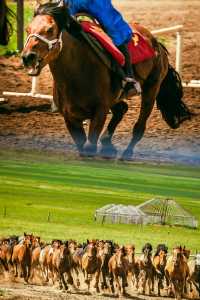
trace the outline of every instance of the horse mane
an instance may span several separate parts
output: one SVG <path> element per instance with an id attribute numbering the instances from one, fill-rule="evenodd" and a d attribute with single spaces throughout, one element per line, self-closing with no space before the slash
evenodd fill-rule
<path id="1" fill-rule="evenodd" d="M 163 251 L 167 254 L 168 252 L 168 247 L 164 244 L 159 244 L 157 247 L 156 252 L 154 256 L 158 256 L 160 251 L 162 250 Z"/>
<path id="2" fill-rule="evenodd" d="M 47 2 L 49 3 L 42 4 L 38 7 L 36 9 L 34 13 L 34 17 L 38 15 L 48 15 L 53 17 L 56 22 L 57 25 L 60 30 L 65 29 L 68 27 L 70 17 L 69 12 L 67 6 L 63 5 L 64 6 L 59 6 L 58 3 L 57 3 Z"/>
<path id="3" fill-rule="evenodd" d="M 144 250 L 147 249 L 148 249 L 151 253 L 153 249 L 151 244 L 150 243 L 146 243 L 142 249 L 142 253 L 144 253 Z"/>
<path id="4" fill-rule="evenodd" d="M 57 3 L 47 2 L 49 3 L 42 4 L 37 8 L 36 9 L 34 13 L 34 17 L 38 15 L 48 15 L 54 18 L 55 21 L 60 31 L 65 30 L 67 31 L 75 37 L 80 38 L 80 34 L 79 34 L 82 29 L 81 25 L 70 15 L 67 5 L 63 5 L 61 6 Z"/>

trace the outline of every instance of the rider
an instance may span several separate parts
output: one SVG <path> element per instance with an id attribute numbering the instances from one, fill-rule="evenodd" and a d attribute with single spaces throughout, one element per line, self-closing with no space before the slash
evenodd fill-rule
<path id="1" fill-rule="evenodd" d="M 132 37 L 132 30 L 130 26 L 126 23 L 122 16 L 113 6 L 110 0 L 64 0 L 68 7 L 71 15 L 74 15 L 80 12 L 85 12 L 91 15 L 98 20 L 100 24 L 104 27 L 108 35 L 112 38 L 113 42 L 119 49 L 124 55 L 125 59 L 125 69 L 126 75 L 125 79 L 126 83 L 125 88 L 125 94 L 127 99 L 137 94 L 141 94 L 141 88 L 139 82 L 135 80 L 132 68 L 129 52 L 127 46 Z"/>

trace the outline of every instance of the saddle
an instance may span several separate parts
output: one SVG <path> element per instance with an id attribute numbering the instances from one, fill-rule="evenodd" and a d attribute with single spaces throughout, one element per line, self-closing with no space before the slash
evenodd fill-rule
<path id="1" fill-rule="evenodd" d="M 101 26 L 95 19 L 90 16 L 82 13 L 75 16 L 77 21 L 81 26 L 83 33 L 84 37 L 97 54 L 103 61 L 106 65 L 112 69 L 122 69 L 125 63 L 125 57 L 120 51 L 114 44 L 111 39 L 106 33 Z M 149 44 L 141 34 L 135 30 L 134 31 L 133 35 L 128 45 L 128 47 L 132 64 L 134 65 L 149 59 L 155 56 L 155 51 Z"/>

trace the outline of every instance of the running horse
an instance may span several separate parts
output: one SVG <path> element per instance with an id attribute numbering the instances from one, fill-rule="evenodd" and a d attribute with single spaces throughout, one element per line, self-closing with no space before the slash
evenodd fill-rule
<path id="1" fill-rule="evenodd" d="M 30 68 L 29 75 L 35 76 L 39 75 L 43 67 L 48 64 L 54 80 L 54 90 L 53 95 L 54 101 L 59 111 L 63 116 L 67 127 L 76 145 L 80 155 L 85 155 L 94 156 L 97 152 L 97 143 L 104 126 L 109 109 L 112 113 L 112 117 L 107 127 L 104 131 L 100 139 L 102 145 L 101 152 L 101 156 L 116 157 L 117 151 L 112 143 L 112 137 L 117 126 L 128 109 L 128 105 L 121 96 L 122 86 L 122 78 L 115 72 L 108 68 L 95 52 L 87 40 L 83 36 L 80 24 L 71 17 L 67 8 L 62 1 L 58 3 L 39 4 L 35 10 L 34 18 L 27 28 L 27 32 L 28 36 L 22 54 L 22 59 L 25 67 Z M 140 82 L 142 87 L 142 99 L 139 117 L 133 129 L 133 135 L 127 147 L 122 155 L 123 160 L 132 158 L 134 148 L 144 134 L 147 120 L 151 113 L 154 106 L 155 100 L 157 100 L 157 105 L 161 112 L 164 119 L 171 128 L 178 128 L 181 123 L 191 117 L 191 114 L 185 105 L 182 100 L 182 88 L 180 78 L 176 72 L 169 64 L 167 50 L 154 37 L 147 29 L 138 24 L 133 24 L 133 31 L 136 30 L 145 38 L 157 54 L 155 57 L 144 61 L 133 66 L 134 70 L 135 76 Z M 83 120 L 90 119 L 89 131 L 87 137 L 83 126 Z"/>
<path id="2" fill-rule="evenodd" d="M 186 283 L 187 284 L 188 282 L 191 286 L 190 273 L 188 263 L 183 250 L 185 249 L 180 246 L 173 249 L 172 256 L 169 257 L 166 264 L 165 269 L 165 274 L 167 281 L 169 285 L 169 294 L 171 294 L 173 288 L 174 295 L 176 300 L 180 300 L 184 297 L 184 292 L 187 293 Z"/>
<path id="3" fill-rule="evenodd" d="M 13 28 L 11 23 L 9 19 L 9 18 L 14 16 L 14 13 L 8 7 L 6 3 L 6 0 L 0 0 L 0 45 L 7 45 L 9 41 L 10 35 L 12 34 Z"/>

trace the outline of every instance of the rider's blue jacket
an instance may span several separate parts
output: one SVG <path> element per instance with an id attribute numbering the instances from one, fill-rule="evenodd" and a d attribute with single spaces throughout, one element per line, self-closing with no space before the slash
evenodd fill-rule
<path id="1" fill-rule="evenodd" d="M 131 39 L 132 35 L 132 30 L 130 26 L 126 22 L 123 18 L 121 14 L 114 8 L 110 0 L 65 0 L 65 2 L 68 6 L 71 15 L 81 12 L 85 12 L 92 15 L 93 17 L 97 19 L 99 23 L 103 26 L 107 33 L 112 39 L 115 45 L 118 46 L 124 43 L 126 43 Z"/>

